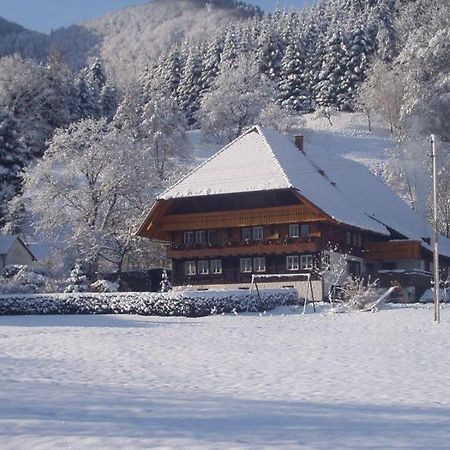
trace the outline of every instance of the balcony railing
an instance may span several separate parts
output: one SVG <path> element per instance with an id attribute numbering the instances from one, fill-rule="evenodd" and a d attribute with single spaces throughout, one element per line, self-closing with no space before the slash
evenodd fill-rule
<path id="1" fill-rule="evenodd" d="M 317 252 L 321 249 L 320 242 L 320 238 L 311 237 L 309 238 L 296 238 L 270 239 L 254 241 L 228 241 L 217 243 L 195 244 L 182 244 L 178 245 L 174 244 L 168 249 L 168 256 L 174 258 L 208 258 L 215 257 L 278 254 Z"/>

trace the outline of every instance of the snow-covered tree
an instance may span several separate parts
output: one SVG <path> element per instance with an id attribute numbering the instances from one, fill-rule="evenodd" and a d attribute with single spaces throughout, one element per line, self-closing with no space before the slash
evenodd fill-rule
<path id="1" fill-rule="evenodd" d="M 162 292 L 166 292 L 170 291 L 172 287 L 166 270 L 163 270 L 160 285 L 160 291 Z"/>
<path id="2" fill-rule="evenodd" d="M 89 287 L 89 282 L 85 272 L 84 271 L 81 264 L 78 262 L 76 262 L 72 270 L 71 270 L 69 278 L 67 280 L 67 286 L 64 291 L 66 293 L 75 293 L 86 292 Z"/>
<path id="3" fill-rule="evenodd" d="M 347 46 L 342 32 L 333 32 L 327 39 L 324 46 L 325 52 L 324 57 L 319 75 L 318 83 L 315 88 L 316 92 L 316 103 L 321 107 L 337 106 L 339 109 L 348 110 L 348 87 L 344 75 L 348 65 Z"/>
<path id="4" fill-rule="evenodd" d="M 359 96 L 360 103 L 364 109 L 368 111 L 370 115 L 377 118 L 387 125 L 388 125 L 392 134 L 400 129 L 400 120 L 405 88 L 402 76 L 397 69 L 391 67 L 380 61 L 376 61 L 369 71 L 367 80 L 361 88 Z"/>
<path id="5" fill-rule="evenodd" d="M 4 108 L 0 108 L 0 202 L 0 224 L 6 213 L 6 204 L 11 198 L 19 192 L 20 188 L 20 172 L 25 166 L 29 158 L 28 150 L 23 143 L 19 133 L 19 127 L 11 112 Z"/>
<path id="6" fill-rule="evenodd" d="M 283 107 L 297 111 L 308 111 L 310 106 L 309 96 L 307 94 L 307 88 L 304 73 L 304 63 L 305 57 L 300 52 L 299 44 L 294 41 L 289 44 L 281 62 L 279 89 L 279 98 L 280 102 Z"/>
<path id="7" fill-rule="evenodd" d="M 236 68 L 228 72 L 221 72 L 215 81 L 210 92 L 203 97 L 199 117 L 202 128 L 208 134 L 230 141 L 242 133 L 245 128 L 255 123 L 261 112 L 271 101 L 274 87 L 271 82 L 261 75 L 255 62 L 247 57 L 242 57 L 236 61 Z"/>
<path id="8" fill-rule="evenodd" d="M 202 68 L 200 55 L 197 53 L 196 49 L 192 49 L 192 50 L 187 57 L 176 93 L 178 102 L 181 109 L 185 114 L 190 124 L 194 123 L 194 115 L 200 106 L 200 91 L 201 85 L 200 81 L 202 73 Z"/>
<path id="9" fill-rule="evenodd" d="M 54 242 L 59 242 L 70 260 L 76 258 L 84 261 L 90 265 L 91 277 L 96 272 L 99 264 L 112 264 L 120 272 L 126 256 L 137 248 L 138 240 L 134 235 L 135 226 L 139 221 L 143 206 L 151 203 L 154 196 L 161 188 L 160 178 L 153 175 L 155 171 L 152 155 L 148 148 L 138 143 L 124 130 L 119 130 L 104 120 L 87 119 L 56 132 L 43 158 L 33 167 L 27 170 L 25 177 L 24 196 L 30 206 L 38 232 Z"/>

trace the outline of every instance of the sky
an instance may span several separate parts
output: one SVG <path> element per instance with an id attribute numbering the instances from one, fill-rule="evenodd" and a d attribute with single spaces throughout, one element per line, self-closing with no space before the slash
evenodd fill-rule
<path id="1" fill-rule="evenodd" d="M 108 12 L 130 6 L 148 3 L 150 0 L 0 0 L 0 16 L 30 29 L 43 32 L 49 32 L 54 29 L 80 22 L 103 15 Z M 248 3 L 257 5 L 266 10 L 274 10 L 277 6 L 282 7 L 300 7 L 313 0 L 248 0 Z"/>

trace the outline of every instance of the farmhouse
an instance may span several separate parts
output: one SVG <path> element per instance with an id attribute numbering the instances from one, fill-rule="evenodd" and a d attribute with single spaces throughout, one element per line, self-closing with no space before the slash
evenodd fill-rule
<path id="1" fill-rule="evenodd" d="M 252 274 L 299 274 L 314 273 L 322 265 L 332 263 L 336 255 L 345 255 L 345 275 L 371 275 L 387 286 L 394 282 L 408 288 L 411 297 L 418 297 L 430 284 L 429 272 L 432 262 L 429 225 L 371 173 L 365 166 L 330 152 L 308 151 L 301 135 L 293 138 L 256 125 L 243 134 L 160 195 L 137 232 L 141 236 L 170 243 L 168 252 L 172 262 L 172 281 L 174 285 L 248 285 Z M 450 240 L 440 238 L 441 259 L 444 266 L 450 266 Z M 317 282 L 324 284 L 322 277 Z"/>

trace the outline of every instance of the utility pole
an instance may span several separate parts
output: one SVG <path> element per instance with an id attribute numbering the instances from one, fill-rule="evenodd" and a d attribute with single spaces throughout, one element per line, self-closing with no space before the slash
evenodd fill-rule
<path id="1" fill-rule="evenodd" d="M 432 235 L 433 257 L 433 272 L 434 288 L 433 292 L 434 304 L 434 321 L 438 323 L 440 322 L 440 290 L 439 267 L 438 235 L 437 228 L 437 174 L 436 159 L 435 136 L 431 134 L 431 147 L 432 169 L 432 186 L 433 208 L 433 230 Z"/>

